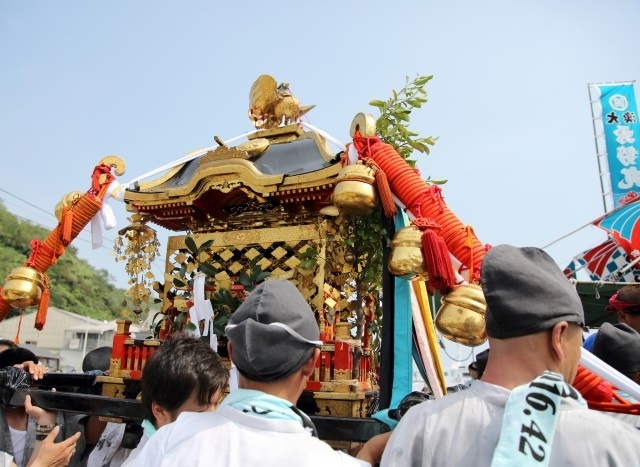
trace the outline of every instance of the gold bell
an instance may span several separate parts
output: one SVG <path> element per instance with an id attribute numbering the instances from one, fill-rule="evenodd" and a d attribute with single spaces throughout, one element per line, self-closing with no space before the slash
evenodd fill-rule
<path id="1" fill-rule="evenodd" d="M 388 265 L 389 271 L 394 275 L 411 280 L 427 278 L 427 268 L 422 249 L 422 231 L 415 226 L 411 225 L 400 229 L 396 232 L 390 244 L 391 248 L 390 257 Z"/>
<path id="2" fill-rule="evenodd" d="M 375 186 L 375 173 L 373 169 L 359 162 L 356 164 L 345 166 L 339 173 L 336 179 L 336 185 L 333 192 L 332 199 L 334 204 L 342 213 L 351 215 L 364 216 L 371 214 L 378 203 L 378 195 Z"/>
<path id="3" fill-rule="evenodd" d="M 61 221 L 64 208 L 72 206 L 74 201 L 82 196 L 82 193 L 78 192 L 79 191 L 75 191 L 67 194 L 63 196 L 62 200 L 56 205 L 54 209 L 54 213 L 58 221 Z"/>
<path id="4" fill-rule="evenodd" d="M 487 337 L 485 327 L 486 302 L 481 287 L 474 284 L 456 285 L 452 291 L 441 299 L 442 304 L 435 318 L 435 326 L 444 337 L 450 340 L 467 346 L 474 347 L 480 345 L 486 341 Z"/>
<path id="5" fill-rule="evenodd" d="M 40 301 L 44 287 L 44 282 L 43 275 L 35 269 L 27 266 L 23 266 L 13 269 L 7 277 L 7 281 L 1 291 L 1 295 L 3 300 L 15 308 L 25 308 L 31 306 L 37 305 Z"/>

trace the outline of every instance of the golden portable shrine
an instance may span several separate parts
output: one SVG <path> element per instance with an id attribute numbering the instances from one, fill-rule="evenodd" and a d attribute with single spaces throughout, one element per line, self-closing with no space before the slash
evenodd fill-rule
<path id="1" fill-rule="evenodd" d="M 11 273 L 0 297 L 0 320 L 14 307 L 38 306 L 36 326 L 45 327 L 48 295 L 55 292 L 55 284 L 49 284 L 46 272 L 83 228 L 98 215 L 109 222 L 107 199 L 115 198 L 125 202 L 132 223 L 119 231 L 115 259 L 125 262 L 131 286 L 127 294 L 134 315 L 147 308 L 155 290 L 163 304 L 151 339 L 132 339 L 129 320 L 119 320 L 114 342 L 109 376 L 98 377 L 105 398 L 122 397 L 129 381 L 139 380 L 147 360 L 170 332 L 187 328 L 214 342 L 224 338 L 225 319 L 258 281 L 279 278 L 291 281 L 307 300 L 316 316 L 323 344 L 315 371 L 306 388 L 312 396 L 313 415 L 361 419 L 370 415 L 379 390 L 387 393 L 379 406 L 387 408 L 392 374 L 386 358 L 392 358 L 394 347 L 384 345 L 384 330 L 393 341 L 393 315 L 406 314 L 414 324 L 414 342 L 423 373 L 436 398 L 446 393 L 428 297 L 437 291 L 445 298 L 434 323 L 445 337 L 472 347 L 484 343 L 484 300 L 477 284 L 482 259 L 488 247 L 447 208 L 439 186 L 425 181 L 392 146 L 377 138 L 374 117 L 360 113 L 352 120 L 350 144 L 332 152 L 327 134 L 299 120 L 312 106 L 302 106 L 283 85 L 263 74 L 251 88 L 249 116 L 256 129 L 246 134 L 237 145 L 216 138 L 217 146 L 189 154 L 172 165 L 124 186 L 114 179 L 124 173 L 124 161 L 114 156 L 105 157 L 94 169 L 91 188 L 85 193 L 69 193 L 55 209 L 60 223 L 43 242 L 33 241 L 31 256 Z M 378 241 L 384 260 L 381 295 L 370 294 L 362 275 L 368 256 L 354 254 L 354 243 L 362 240 L 354 229 L 354 218 L 381 218 Z M 163 278 L 155 278 L 149 268 L 159 252 L 153 224 L 177 233 L 168 240 Z M 371 346 L 374 320 L 381 307 L 384 314 L 382 364 Z M 394 281 L 409 283 L 405 309 L 399 312 L 398 288 Z M 382 239 L 397 230 L 388 248 Z M 403 227 L 403 216 L 412 222 Z"/>
<path id="2" fill-rule="evenodd" d="M 350 334 L 351 323 L 341 318 L 345 309 L 350 315 L 348 302 L 356 269 L 354 263 L 344 260 L 348 250 L 340 233 L 345 220 L 329 201 L 341 168 L 322 137 L 313 132 L 303 133 L 297 125 L 261 130 L 249 136 L 248 142 L 233 148 L 223 145 L 169 172 L 157 180 L 144 183 L 124 194 L 128 207 L 146 220 L 175 231 L 190 231 L 189 235 L 171 236 L 168 241 L 164 284 L 157 289 L 163 300 L 164 321 L 160 323 L 160 337 L 175 321 L 177 315 L 187 312 L 194 304 L 194 288 L 184 278 L 206 263 L 212 273 L 203 292 L 209 298 L 216 290 L 225 289 L 244 297 L 244 286 L 237 280 L 242 271 L 249 271 L 251 262 L 270 273 L 269 277 L 290 280 L 297 286 L 316 314 L 324 343 L 315 373 L 306 388 L 314 393 L 321 414 L 355 417 L 365 417 L 375 383 L 371 369 L 371 355 L 367 338 L 356 340 Z M 147 357 L 159 343 L 155 340 L 139 341 L 123 338 L 128 332 L 127 323 L 122 323 L 115 341 L 111 377 L 139 377 Z M 210 245 L 199 251 L 193 263 L 185 260 L 194 253 L 187 247 L 187 237 L 197 245 Z M 305 267 L 300 256 L 310 249 L 318 254 L 312 267 Z M 354 355 L 361 355 L 357 364 Z"/>

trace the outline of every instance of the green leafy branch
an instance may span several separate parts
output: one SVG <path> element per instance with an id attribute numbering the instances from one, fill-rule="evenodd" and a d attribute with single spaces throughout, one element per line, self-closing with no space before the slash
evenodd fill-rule
<path id="1" fill-rule="evenodd" d="M 173 271 L 179 271 L 179 275 L 180 279 L 176 278 L 173 279 L 173 285 L 178 288 L 191 287 L 193 286 L 193 280 L 198 272 L 205 274 L 208 277 L 214 276 L 218 272 L 216 268 L 204 262 L 200 262 L 198 258 L 201 252 L 205 251 L 210 248 L 213 243 L 213 240 L 209 240 L 204 242 L 198 247 L 192 237 L 185 237 L 185 244 L 188 250 L 189 254 L 186 259 L 177 267 Z M 190 264 L 196 265 L 195 269 L 189 274 L 187 274 Z"/>
<path id="2" fill-rule="evenodd" d="M 228 289 L 220 288 L 214 292 L 210 300 L 214 311 L 213 328 L 216 335 L 226 337 L 225 328 L 231 316 L 244 300 L 232 294 Z M 249 268 L 249 274 L 245 271 L 241 271 L 238 276 L 238 280 L 243 287 L 245 293 L 249 293 L 254 290 L 256 286 L 270 276 L 271 272 L 262 270 L 262 268 L 258 263 L 263 256 L 257 256 L 250 261 Z"/>
<path id="3" fill-rule="evenodd" d="M 415 108 L 419 108 L 428 101 L 425 86 L 434 76 L 418 76 L 412 80 L 407 76 L 405 86 L 398 91 L 392 90 L 393 94 L 388 100 L 373 100 L 368 104 L 380 110 L 380 115 L 376 121 L 376 134 L 385 142 L 392 145 L 411 166 L 415 168 L 415 160 L 409 159 L 414 150 L 423 153 L 430 154 L 430 146 L 435 144 L 437 137 L 419 137 L 419 133 L 409 129 L 411 111 Z"/>
<path id="4" fill-rule="evenodd" d="M 225 288 L 222 288 L 214 292 L 214 293 L 210 300 L 214 311 L 213 327 L 215 334 L 221 337 L 226 336 L 225 332 L 225 328 L 233 312 L 239 307 L 242 302 L 239 298 L 233 296 L 229 290 Z"/>
<path id="5" fill-rule="evenodd" d="M 268 271 L 263 271 L 261 266 L 258 264 L 262 257 L 261 255 L 254 257 L 250 262 L 249 267 L 249 274 L 245 271 L 241 271 L 238 276 L 238 281 L 246 288 L 244 289 L 250 292 L 259 284 L 272 274 Z"/>
<path id="6" fill-rule="evenodd" d="M 185 245 L 187 250 L 184 256 L 184 260 L 175 265 L 171 273 L 178 273 L 178 277 L 174 277 L 172 281 L 173 289 L 167 293 L 166 299 L 170 300 L 172 304 L 175 297 L 179 296 L 186 300 L 191 298 L 194 280 L 197 274 L 201 273 L 205 275 L 205 284 L 209 286 L 213 285 L 211 278 L 218 272 L 216 268 L 207 263 L 198 261 L 200 254 L 210 248 L 213 243 L 213 240 L 204 241 L 199 247 L 193 238 L 185 237 Z M 159 316 L 163 317 L 154 325 L 154 335 L 158 335 L 163 321 L 166 321 L 170 327 L 170 332 L 177 332 L 185 330 L 196 331 L 197 324 L 189 321 L 187 311 L 180 311 L 176 307 L 172 306 Z M 153 320 L 154 322 L 159 315 L 155 315 Z"/>
<path id="7" fill-rule="evenodd" d="M 174 289 L 169 293 L 176 297 L 179 292 L 184 299 L 191 299 L 194 279 L 199 272 L 205 275 L 205 285 L 210 287 L 215 286 L 213 277 L 219 272 L 214 266 L 199 259 L 202 253 L 209 249 L 213 245 L 213 240 L 208 240 L 198 246 L 193 238 L 185 237 L 186 252 L 184 256 L 171 272 L 178 272 L 178 277 L 174 277 L 172 282 Z M 226 288 L 217 288 L 216 290 L 208 289 L 210 294 L 210 301 L 214 310 L 213 325 L 214 332 L 219 336 L 225 337 L 224 330 L 232 314 L 245 299 Z M 263 256 L 257 256 L 250 261 L 248 271 L 241 271 L 238 275 L 238 282 L 242 285 L 244 293 L 249 293 L 259 284 L 272 274 L 268 271 L 263 271 L 262 267 L 258 264 Z M 173 332 L 185 329 L 196 330 L 196 323 L 189 323 L 187 311 L 178 311 L 175 307 L 171 307 L 168 312 Z M 162 319 L 156 326 L 157 335 Z"/>
<path id="8" fill-rule="evenodd" d="M 315 248 L 309 247 L 303 252 L 297 255 L 297 257 L 301 262 L 299 268 L 307 270 L 312 269 L 316 266 L 319 254 Z"/>

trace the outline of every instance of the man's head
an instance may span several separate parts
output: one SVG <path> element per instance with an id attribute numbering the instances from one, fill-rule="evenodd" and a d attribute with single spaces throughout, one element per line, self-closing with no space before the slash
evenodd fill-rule
<path id="1" fill-rule="evenodd" d="M 478 354 L 474 362 L 469 365 L 470 374 L 473 379 L 481 379 L 484 372 L 486 368 L 487 363 L 489 354 L 489 349 L 486 349 Z"/>
<path id="2" fill-rule="evenodd" d="M 540 249 L 531 247 L 519 248 L 507 245 L 500 245 L 489 250 L 482 263 L 481 282 L 487 304 L 486 317 L 486 331 L 491 340 L 505 341 L 508 348 L 511 339 L 533 336 L 540 340 L 548 357 L 548 369 L 562 373 L 566 381 L 573 381 L 579 360 L 584 314 L 581 302 L 575 289 L 549 255 Z M 495 347 L 505 348 L 505 344 L 498 342 L 498 346 L 491 345 L 492 351 L 489 357 L 490 362 Z M 514 344 L 513 351 L 517 350 L 520 345 Z"/>
<path id="3" fill-rule="evenodd" d="M 468 365 L 468 369 L 470 377 L 475 380 L 478 379 L 479 379 L 479 374 L 477 370 L 477 365 L 475 361 L 473 361 Z"/>
<path id="4" fill-rule="evenodd" d="M 1 352 L 10 348 L 16 347 L 16 344 L 12 341 L 8 339 L 0 339 L 0 352 Z"/>
<path id="5" fill-rule="evenodd" d="M 282 380 L 295 373 L 316 355 L 316 349 L 323 344 L 319 339 L 319 330 L 313 311 L 297 289 L 291 282 L 284 280 L 268 280 L 257 287 L 234 313 L 230 319 L 226 330 L 231 346 L 233 360 L 241 375 L 252 381 L 263 382 L 270 382 Z"/>
<path id="6" fill-rule="evenodd" d="M 158 428 L 176 420 L 179 414 L 186 411 L 198 412 L 215 410 L 221 399 L 222 393 L 228 381 L 228 372 L 218 354 L 206 343 L 196 338 L 185 335 L 176 335 L 165 340 L 144 368 L 142 376 L 142 404 L 146 411 L 148 417 Z"/>
<path id="7" fill-rule="evenodd" d="M 25 348 L 15 346 L 4 351 L 0 352 L 0 368 L 8 367 L 24 363 L 24 362 L 31 361 L 37 364 L 38 360 L 36 355 L 31 351 Z"/>
<path id="8" fill-rule="evenodd" d="M 599 330 L 594 341 L 592 349 L 592 353 L 609 365 L 636 382 L 640 384 L 640 334 L 629 326 L 623 323 L 619 323 L 615 325 L 608 323 L 604 323 Z"/>
<path id="9" fill-rule="evenodd" d="M 640 284 L 633 284 L 624 287 L 617 291 L 609 300 L 609 305 L 606 310 L 615 314 L 619 323 L 623 323 L 628 325 L 638 332 L 640 332 Z"/>
<path id="10" fill-rule="evenodd" d="M 94 371 L 98 370 L 102 372 L 106 372 L 109 370 L 112 353 L 112 347 L 104 346 L 106 347 L 100 347 L 90 351 L 85 356 L 82 363 L 82 371 L 85 372 Z"/>

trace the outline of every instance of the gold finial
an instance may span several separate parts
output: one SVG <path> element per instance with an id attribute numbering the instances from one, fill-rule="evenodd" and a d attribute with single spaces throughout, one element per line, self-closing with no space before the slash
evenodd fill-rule
<path id="1" fill-rule="evenodd" d="M 123 159 L 118 156 L 114 155 L 104 156 L 100 161 L 100 164 L 106 165 L 114 169 L 114 173 L 118 176 L 120 176 L 124 174 L 126 170 L 126 164 Z"/>
<path id="2" fill-rule="evenodd" d="M 250 101 L 249 118 L 253 121 L 254 125 L 257 129 L 269 129 L 297 123 L 300 118 L 315 106 L 301 106 L 299 101 L 292 94 L 289 88 L 289 83 L 283 83 L 278 85 L 276 80 L 270 75 L 261 75 L 254 83 L 251 88 L 249 97 Z"/>
<path id="3" fill-rule="evenodd" d="M 350 136 L 353 137 L 358 130 L 362 137 L 371 137 L 376 135 L 376 120 L 372 115 L 363 113 L 361 112 L 356 115 L 353 120 L 351 125 L 350 132 Z"/>

